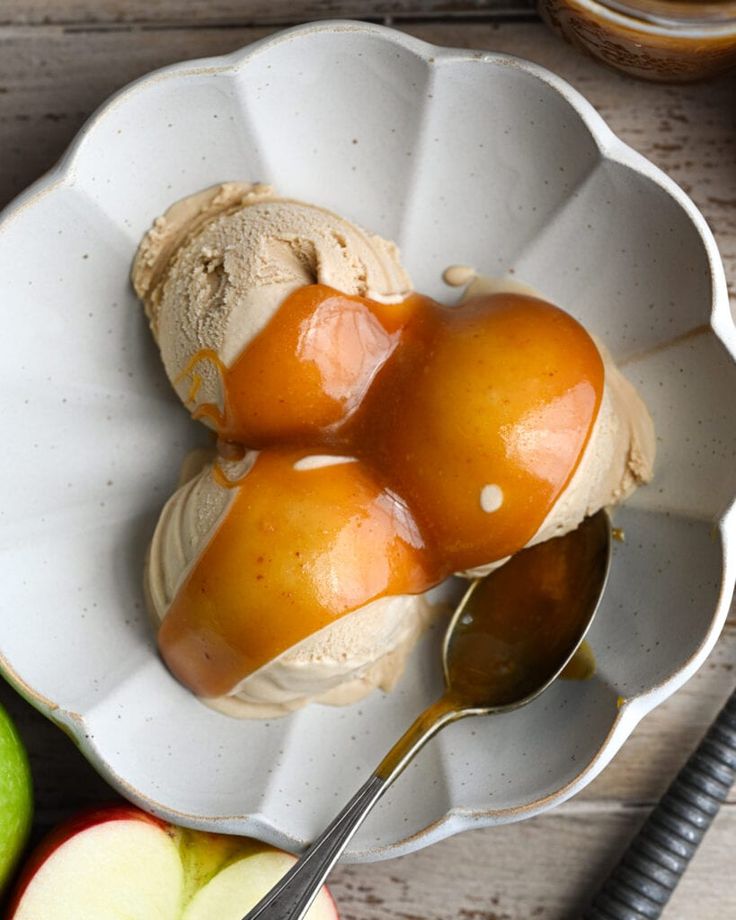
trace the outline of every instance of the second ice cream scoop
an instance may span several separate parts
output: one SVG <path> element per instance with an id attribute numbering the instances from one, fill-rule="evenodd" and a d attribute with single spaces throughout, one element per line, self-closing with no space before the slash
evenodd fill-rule
<path id="1" fill-rule="evenodd" d="M 159 648 L 176 677 L 211 704 L 231 715 L 268 717 L 284 714 L 308 701 L 344 704 L 355 701 L 377 687 L 389 690 L 402 671 L 403 663 L 430 615 L 423 592 L 433 581 L 421 541 L 407 508 L 379 482 L 368 467 L 351 457 L 309 455 L 302 451 L 250 453 L 241 461 L 209 463 L 171 498 L 161 517 L 150 548 L 146 579 L 149 604 L 159 626 Z"/>

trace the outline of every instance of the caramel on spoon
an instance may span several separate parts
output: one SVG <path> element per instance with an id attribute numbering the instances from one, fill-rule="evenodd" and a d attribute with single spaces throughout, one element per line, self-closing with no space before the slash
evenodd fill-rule
<path id="1" fill-rule="evenodd" d="M 446 724 L 471 715 L 495 714 L 519 708 L 539 696 L 565 669 L 580 646 L 598 608 L 608 574 L 611 552 L 611 525 L 605 510 L 585 520 L 576 531 L 520 552 L 497 571 L 470 584 L 447 627 L 443 647 L 445 693 L 426 709 L 392 748 L 365 784 L 276 886 L 242 920 L 302 920 L 334 864 L 375 803 L 425 743 Z"/>

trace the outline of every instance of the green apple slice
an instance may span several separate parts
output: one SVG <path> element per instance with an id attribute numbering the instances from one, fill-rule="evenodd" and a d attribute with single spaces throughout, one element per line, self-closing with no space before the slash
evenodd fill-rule
<path id="1" fill-rule="evenodd" d="M 7 713 L 0 706 L 0 891 L 6 882 L 25 843 L 31 821 L 32 807 L 32 788 L 30 771 L 24 747 Z"/>

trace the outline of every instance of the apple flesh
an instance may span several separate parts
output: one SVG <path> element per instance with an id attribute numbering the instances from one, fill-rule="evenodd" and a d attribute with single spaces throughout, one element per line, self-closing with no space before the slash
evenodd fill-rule
<path id="1" fill-rule="evenodd" d="M 178 828 L 159 820 L 131 806 L 122 805 L 91 811 L 61 826 L 40 845 L 25 867 L 7 914 L 8 920 L 118 920 L 122 917 L 141 920 L 239 920 L 266 894 L 295 862 L 294 856 L 251 840 Z M 335 903 L 324 888 L 308 913 L 308 920 L 338 920 Z"/>
<path id="2" fill-rule="evenodd" d="M 245 913 L 258 903 L 295 862 L 294 857 L 286 853 L 272 850 L 254 854 L 235 861 L 217 874 L 202 888 L 196 893 L 184 912 L 182 920 L 241 920 Z M 308 920 L 327 920 L 338 917 L 334 903 L 329 895 L 323 890 L 307 915 Z"/>

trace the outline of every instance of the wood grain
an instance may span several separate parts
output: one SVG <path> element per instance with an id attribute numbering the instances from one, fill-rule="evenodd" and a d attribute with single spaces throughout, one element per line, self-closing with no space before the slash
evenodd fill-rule
<path id="1" fill-rule="evenodd" d="M 736 624 L 731 623 L 705 666 L 678 694 L 644 720 L 613 763 L 582 795 L 553 813 L 517 825 L 468 833 L 421 852 L 389 863 L 339 869 L 333 884 L 345 920 L 561 920 L 575 916 L 697 740 L 733 686 L 736 660 Z M 247 4 L 238 0 L 163 0 L 156 4 L 141 0 L 4 0 L 0 6 L 0 20 L 13 24 L 0 28 L 0 206 L 56 161 L 83 121 L 113 90 L 147 71 L 173 61 L 228 52 L 269 33 L 268 27 L 246 27 L 270 10 L 275 17 L 307 9 L 310 16 L 333 15 L 334 6 L 327 0 L 287 8 L 285 2 Z M 583 91 L 621 137 L 662 167 L 691 194 L 716 232 L 730 280 L 736 277 L 736 81 L 733 76 L 705 85 L 672 87 L 635 83 L 570 50 L 535 23 L 494 24 L 446 22 L 407 25 L 406 31 L 439 44 L 500 50 L 521 55 L 551 68 Z M 0 682 L 0 700 L 14 715 L 30 752 L 36 787 L 37 833 L 77 808 L 112 796 L 67 738 Z M 736 797 L 733 793 L 666 913 L 680 920 L 721 920 L 736 915 L 736 891 L 730 883 L 733 844 L 736 839 Z M 389 15 L 415 15 L 420 8 L 432 16 L 460 10 L 464 6 L 397 2 Z M 387 7 L 375 6 L 371 13 L 388 16 Z"/>
<path id="2" fill-rule="evenodd" d="M 646 816 L 644 810 L 637 808 L 601 811 L 593 816 L 556 812 L 517 825 L 468 832 L 420 852 L 393 861 L 364 866 L 340 867 L 331 883 L 343 920 L 552 920 L 575 920 Z M 727 920 L 736 914 L 736 894 L 729 882 L 736 831 L 736 814 L 730 809 L 717 818 L 667 910 L 666 920 Z"/>
<path id="3" fill-rule="evenodd" d="M 0 24 L 57 24 L 87 27 L 110 27 L 145 24 L 156 26 L 249 25 L 290 23 L 329 18 L 387 20 L 404 20 L 460 17 L 464 18 L 535 17 L 536 0 L 384 0 L 371 4 L 356 0 L 250 0 L 246 3 L 240 0 L 160 0 L 55 0 L 5 0 L 0 7 Z"/>

